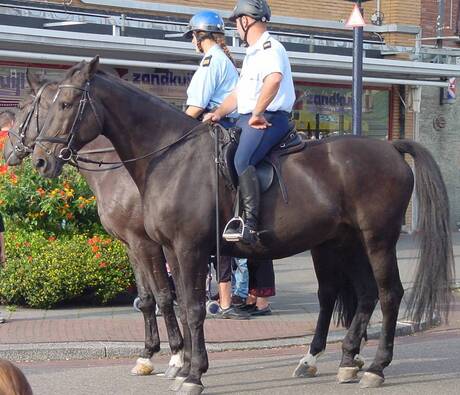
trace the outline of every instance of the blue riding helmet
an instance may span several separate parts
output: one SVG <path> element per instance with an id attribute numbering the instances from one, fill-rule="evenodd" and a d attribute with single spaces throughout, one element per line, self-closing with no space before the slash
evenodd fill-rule
<path id="1" fill-rule="evenodd" d="M 193 32 L 200 31 L 212 33 L 218 33 L 225 34 L 225 26 L 222 17 L 218 14 L 212 11 L 203 11 L 194 15 L 190 20 L 185 33 L 184 32 L 184 37 L 188 39 L 192 37 Z"/>

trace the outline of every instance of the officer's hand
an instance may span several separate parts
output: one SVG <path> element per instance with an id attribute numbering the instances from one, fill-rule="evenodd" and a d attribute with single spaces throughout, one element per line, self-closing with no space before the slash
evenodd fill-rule
<path id="1" fill-rule="evenodd" d="M 206 113 L 203 117 L 203 118 L 202 122 L 205 123 L 215 122 L 219 122 L 221 118 L 218 114 L 214 113 Z"/>
<path id="2" fill-rule="evenodd" d="M 269 123 L 262 114 L 260 115 L 255 115 L 253 114 L 250 119 L 248 123 L 249 125 L 250 126 L 256 129 L 265 129 L 268 127 L 272 126 L 273 125 Z"/>

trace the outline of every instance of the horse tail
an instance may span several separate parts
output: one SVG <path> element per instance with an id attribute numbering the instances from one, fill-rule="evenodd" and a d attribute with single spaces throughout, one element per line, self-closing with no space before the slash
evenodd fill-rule
<path id="1" fill-rule="evenodd" d="M 406 313 L 414 321 L 419 323 L 424 319 L 431 325 L 443 317 L 447 323 L 450 304 L 452 300 L 451 284 L 455 268 L 450 228 L 449 203 L 446 187 L 442 177 L 440 169 L 430 152 L 419 143 L 405 140 L 397 140 L 392 142 L 393 146 L 401 153 L 407 153 L 414 158 L 415 172 L 416 196 L 418 206 L 418 217 L 417 226 L 420 249 L 419 262 L 414 287 L 409 297 Z"/>
<path id="2" fill-rule="evenodd" d="M 344 327 L 348 329 L 350 327 L 351 323 L 356 311 L 358 303 L 355 290 L 350 280 L 346 276 L 342 276 L 342 279 L 339 290 L 338 290 L 336 302 L 334 308 L 334 321 L 336 326 L 342 325 Z"/>

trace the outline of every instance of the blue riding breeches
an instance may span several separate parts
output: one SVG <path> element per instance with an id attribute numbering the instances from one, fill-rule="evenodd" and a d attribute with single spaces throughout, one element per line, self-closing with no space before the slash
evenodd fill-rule
<path id="1" fill-rule="evenodd" d="M 273 147 L 279 143 L 288 132 L 289 124 L 289 113 L 282 111 L 270 112 L 266 111 L 264 115 L 268 122 L 273 125 L 265 129 L 256 129 L 248 125 L 248 122 L 252 114 L 247 114 L 241 115 L 236 125 L 242 129 L 239 144 L 236 152 L 234 161 L 236 170 L 239 177 L 249 166 L 256 166 L 268 153 Z"/>

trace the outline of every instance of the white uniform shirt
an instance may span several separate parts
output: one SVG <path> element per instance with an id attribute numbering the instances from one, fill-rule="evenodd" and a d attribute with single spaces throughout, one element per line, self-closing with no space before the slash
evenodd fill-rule
<path id="1" fill-rule="evenodd" d="M 247 48 L 237 88 L 238 113 L 243 114 L 247 114 L 253 111 L 259 98 L 265 77 L 273 73 L 281 73 L 283 76 L 278 93 L 265 111 L 281 111 L 291 112 L 295 99 L 295 93 L 290 64 L 287 53 L 283 45 L 265 32 L 256 43 Z"/>
<path id="2" fill-rule="evenodd" d="M 210 110 L 220 105 L 225 99 L 235 88 L 238 81 L 238 72 L 236 68 L 227 56 L 217 43 L 206 52 L 200 64 L 200 66 L 193 76 L 187 91 L 187 105 Z M 236 115 L 232 113 L 228 116 Z"/>

